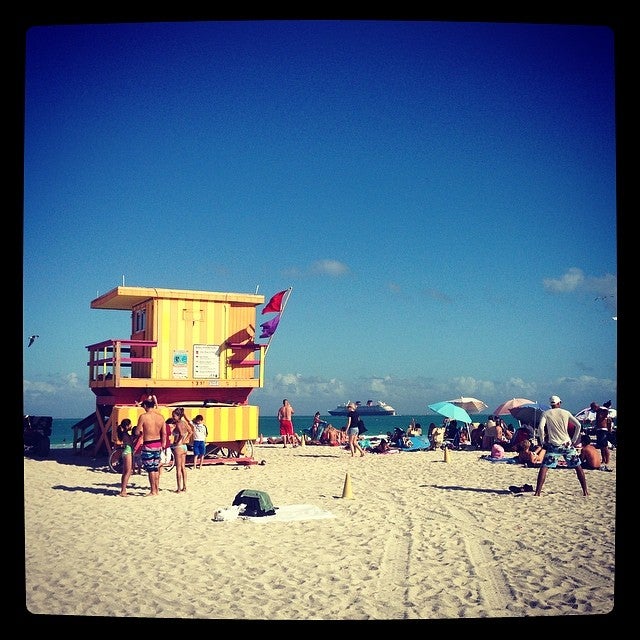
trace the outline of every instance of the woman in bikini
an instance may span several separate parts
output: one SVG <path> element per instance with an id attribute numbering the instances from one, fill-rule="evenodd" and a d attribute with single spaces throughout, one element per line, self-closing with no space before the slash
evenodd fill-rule
<path id="1" fill-rule="evenodd" d="M 176 493 L 182 492 L 186 491 L 186 467 L 187 445 L 191 438 L 192 428 L 183 411 L 180 407 L 172 411 L 173 427 L 172 431 L 173 441 L 171 446 L 173 451 L 175 462 L 177 486 Z"/>

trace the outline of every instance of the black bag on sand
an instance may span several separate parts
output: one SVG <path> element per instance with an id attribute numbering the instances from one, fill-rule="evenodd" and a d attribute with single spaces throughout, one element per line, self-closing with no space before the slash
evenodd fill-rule
<path id="1" fill-rule="evenodd" d="M 264 516 L 275 515 L 275 509 L 268 494 L 265 492 L 257 490 L 241 490 L 235 497 L 232 505 L 246 504 L 246 509 L 239 515 L 248 516 L 255 516 L 259 517 Z"/>

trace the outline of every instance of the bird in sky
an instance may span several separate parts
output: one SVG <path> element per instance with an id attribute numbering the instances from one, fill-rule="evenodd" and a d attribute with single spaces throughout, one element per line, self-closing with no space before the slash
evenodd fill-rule
<path id="1" fill-rule="evenodd" d="M 35 334 L 30 336 L 29 335 L 29 340 L 28 347 L 32 346 L 32 345 L 38 337 L 40 336 Z"/>

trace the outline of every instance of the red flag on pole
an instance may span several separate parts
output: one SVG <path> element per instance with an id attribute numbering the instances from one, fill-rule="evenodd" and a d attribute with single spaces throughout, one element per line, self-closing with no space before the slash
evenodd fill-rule
<path id="1" fill-rule="evenodd" d="M 282 302 L 284 297 L 288 290 L 284 290 L 277 293 L 271 298 L 267 304 L 263 309 L 261 313 L 263 314 L 271 312 L 280 312 L 282 309 Z"/>

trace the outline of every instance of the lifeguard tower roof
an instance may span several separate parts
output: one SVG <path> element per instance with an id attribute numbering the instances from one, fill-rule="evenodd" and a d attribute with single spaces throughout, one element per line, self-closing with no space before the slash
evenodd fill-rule
<path id="1" fill-rule="evenodd" d="M 264 296 L 256 294 L 233 293 L 225 292 L 214 292 L 191 290 L 168 289 L 148 287 L 135 287 L 119 286 L 91 301 L 90 308 L 97 309 L 131 310 L 136 306 L 152 298 L 157 299 L 196 300 L 202 301 L 244 303 L 257 306 L 264 303 Z"/>

